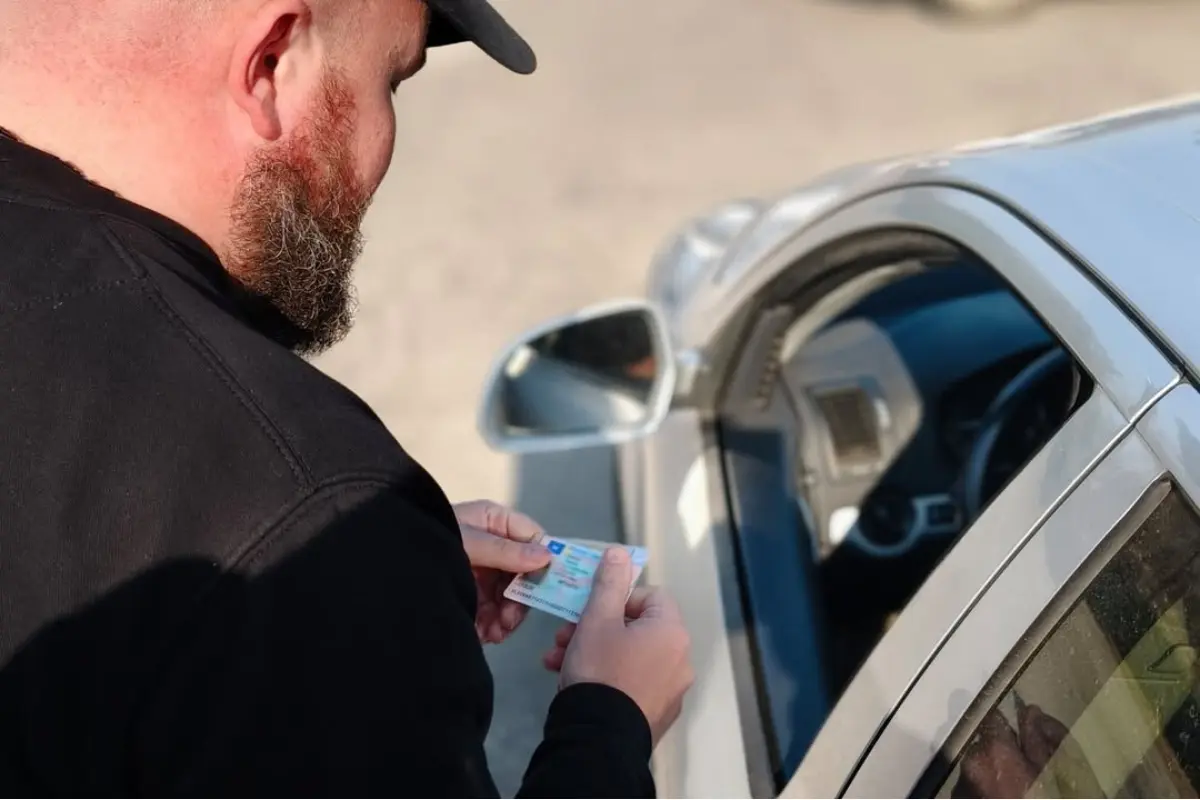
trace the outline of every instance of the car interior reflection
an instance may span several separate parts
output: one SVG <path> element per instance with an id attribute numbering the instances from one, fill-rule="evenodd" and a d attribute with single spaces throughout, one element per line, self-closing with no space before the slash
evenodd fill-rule
<path id="1" fill-rule="evenodd" d="M 769 558 L 788 559 L 787 549 L 775 540 L 772 555 L 762 554 L 767 526 L 770 502 L 758 492 L 753 501 L 738 494 L 755 485 L 743 472 L 777 467 L 791 477 L 787 492 L 801 530 L 799 558 L 812 559 L 802 596 L 786 602 L 810 604 L 789 623 L 814 631 L 813 655 L 800 655 L 796 637 L 773 636 L 759 623 L 759 669 L 777 739 L 779 774 L 791 774 L 827 713 L 898 614 L 970 523 L 1088 397 L 1092 383 L 1041 321 L 987 264 L 964 252 L 955 261 L 897 273 L 895 281 L 873 289 L 780 354 L 779 374 L 763 420 L 734 412 L 722 418 L 722 443 L 728 452 L 728 477 L 750 606 L 762 606 L 784 596 Z M 806 696 L 804 708 L 779 698 L 795 680 L 817 680 L 825 691 Z M 800 314 L 795 326 L 813 325 Z M 781 433 L 773 439 L 768 421 Z"/>

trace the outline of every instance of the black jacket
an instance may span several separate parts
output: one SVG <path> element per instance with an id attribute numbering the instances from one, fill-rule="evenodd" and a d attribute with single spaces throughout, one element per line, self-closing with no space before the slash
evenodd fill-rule
<path id="1" fill-rule="evenodd" d="M 0 135 L 0 791 L 7 795 L 495 795 L 482 746 L 492 713 L 492 680 L 473 626 L 475 590 L 450 505 L 436 483 L 410 459 L 362 400 L 268 337 L 210 250 L 192 233 L 83 179 L 69 164 Z M 526 774 L 523 795 L 652 795 L 648 723 L 630 698 L 610 687 L 584 684 L 559 693 L 549 712 L 544 739 Z"/>

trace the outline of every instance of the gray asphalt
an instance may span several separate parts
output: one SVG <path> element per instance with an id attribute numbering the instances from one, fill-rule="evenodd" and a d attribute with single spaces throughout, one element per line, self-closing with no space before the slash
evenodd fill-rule
<path id="1" fill-rule="evenodd" d="M 368 248 L 357 276 L 361 305 L 355 332 L 317 364 L 367 399 L 406 447 L 438 477 L 453 500 L 489 497 L 518 504 L 563 535 L 612 536 L 603 500 L 603 453 L 569 465 L 562 456 L 515 463 L 484 448 L 474 428 L 475 405 L 491 359 L 508 340 L 532 324 L 584 304 L 642 291 L 647 263 L 669 232 L 688 216 L 730 198 L 783 191 L 838 165 L 1011 133 L 1195 90 L 1200 84 L 1200 3 L 1187 0 L 1055 0 L 1029 20 L 990 26 L 947 24 L 904 0 L 503 0 L 501 7 L 539 50 L 540 70 L 528 79 L 506 73 L 469 48 L 434 53 L 424 73 L 401 89 L 396 103 L 400 129 L 393 168 L 367 220 Z M 491 650 L 498 699 L 489 754 L 501 791 L 511 796 L 536 742 L 555 679 L 541 671 L 538 654 L 555 628 L 554 620 L 534 614 L 512 642 Z"/>

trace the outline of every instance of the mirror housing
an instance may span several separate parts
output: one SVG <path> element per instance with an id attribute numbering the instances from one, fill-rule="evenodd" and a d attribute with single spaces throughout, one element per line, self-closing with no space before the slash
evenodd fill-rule
<path id="1" fill-rule="evenodd" d="M 656 430 L 668 412 L 675 387 L 675 366 L 667 329 L 657 309 L 643 300 L 628 300 L 588 307 L 529 330 L 501 353 L 485 385 L 479 419 L 480 434 L 492 449 L 516 454 L 556 451 L 617 444 L 646 436 Z"/>

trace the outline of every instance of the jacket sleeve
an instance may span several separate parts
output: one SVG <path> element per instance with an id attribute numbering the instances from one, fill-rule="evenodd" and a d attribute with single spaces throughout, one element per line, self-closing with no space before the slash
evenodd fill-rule
<path id="1" fill-rule="evenodd" d="M 517 797 L 560 798 L 564 797 L 645 798 L 655 797 L 655 787 L 650 770 L 651 734 L 645 715 L 629 697 L 615 688 L 598 684 L 577 684 L 560 692 L 551 705 L 545 727 L 545 738 L 535 752 Z"/>
<path id="2" fill-rule="evenodd" d="M 492 713 L 493 683 L 474 626 L 476 591 L 459 535 L 415 508 L 393 487 L 368 483 L 339 485 L 315 494 L 218 577 L 190 620 L 185 621 L 145 711 L 138 717 L 137 751 L 131 761 L 138 773 L 136 793 L 161 795 L 486 797 L 498 794 L 486 762 L 484 744 Z M 531 762 L 522 792 L 529 796 L 650 796 L 654 792 L 648 769 L 650 735 L 643 714 L 627 696 L 607 686 L 586 685 L 564 690 L 550 708 L 543 741 Z"/>
<path id="3" fill-rule="evenodd" d="M 224 571 L 182 627 L 145 711 L 138 718 L 137 750 L 130 758 L 138 793 L 159 795 L 256 796 L 496 796 L 483 748 L 492 710 L 492 680 L 474 629 L 475 587 L 458 534 L 417 510 L 391 487 L 369 484 L 336 486 L 313 496 L 237 561 L 237 571 Z"/>

